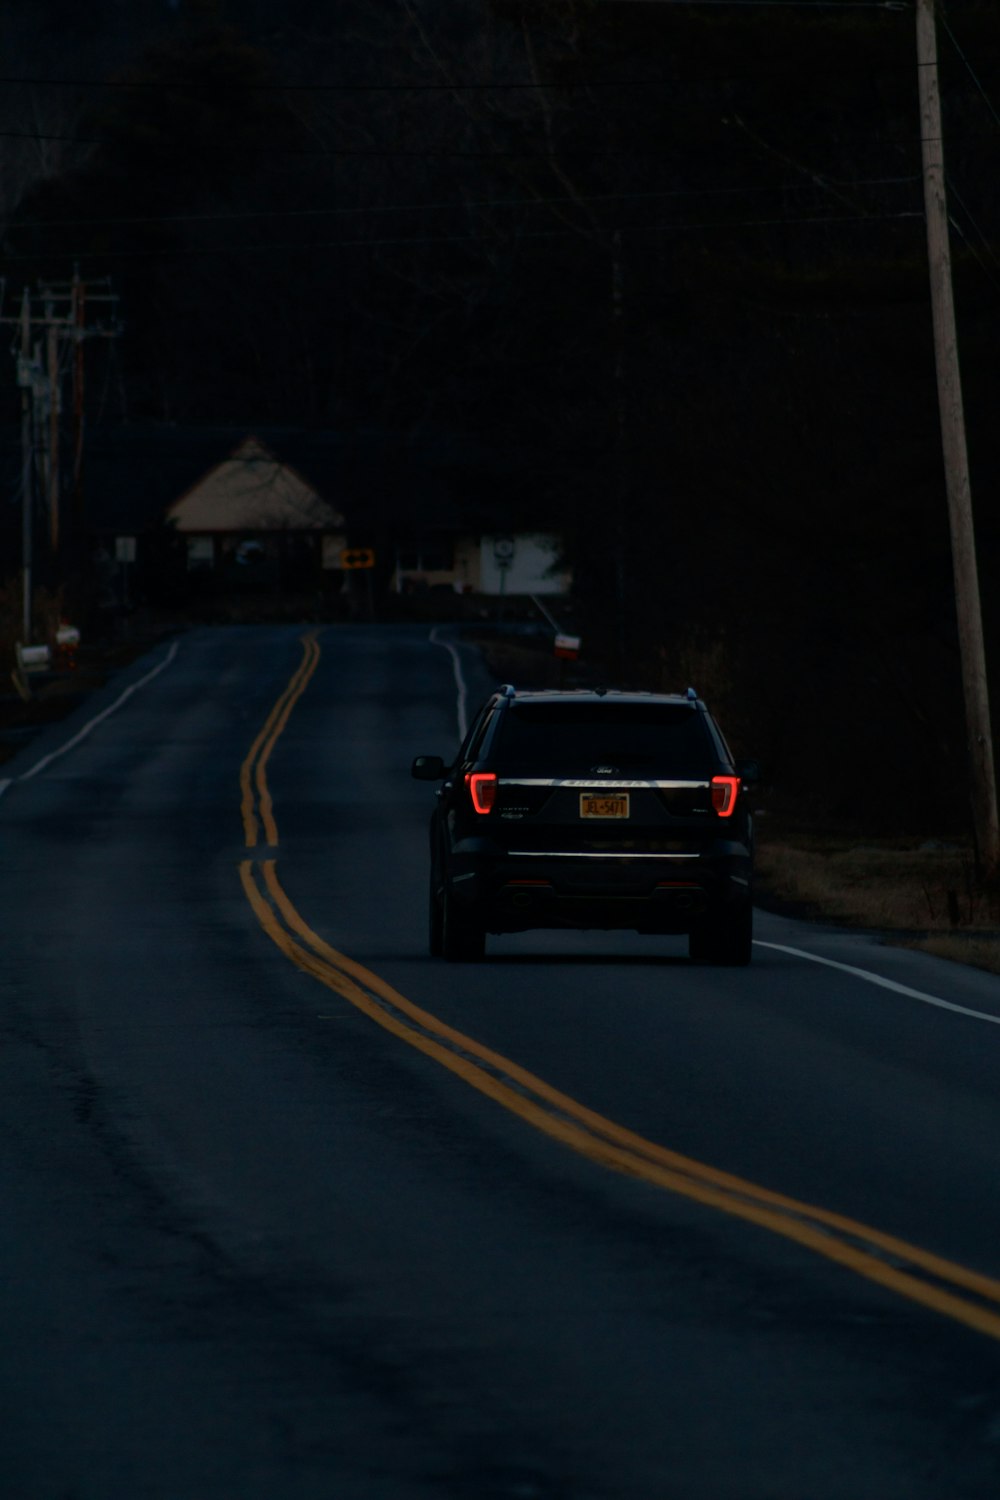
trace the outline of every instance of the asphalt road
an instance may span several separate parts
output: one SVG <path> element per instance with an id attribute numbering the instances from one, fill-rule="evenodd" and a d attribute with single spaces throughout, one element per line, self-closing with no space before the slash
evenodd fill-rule
<path id="1" fill-rule="evenodd" d="M 5 767 L 0 806 L 0 1186 L 0 1496 L 10 1500 L 883 1500 L 995 1500 L 1000 1484 L 1000 980 L 848 934 L 759 914 L 755 962 L 746 972 L 692 966 L 680 939 L 544 934 L 490 939 L 485 965 L 448 965 L 425 957 L 426 820 L 433 790 L 408 778 L 411 755 L 454 748 L 459 680 L 472 699 L 486 684 L 472 654 L 436 644 L 418 627 L 201 629 L 157 650 Z"/>

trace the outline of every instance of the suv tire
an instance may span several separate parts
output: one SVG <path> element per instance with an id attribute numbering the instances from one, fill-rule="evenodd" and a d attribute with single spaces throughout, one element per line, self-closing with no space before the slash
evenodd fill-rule
<path id="1" fill-rule="evenodd" d="M 441 919 L 441 953 L 446 960 L 456 962 L 481 962 L 485 956 L 485 930 L 475 919 L 457 907 L 453 898 L 446 888 L 440 901 Z"/>
<path id="2" fill-rule="evenodd" d="M 743 901 L 738 906 L 710 911 L 689 934 L 689 954 L 692 961 L 724 966 L 747 966 L 752 960 L 753 907 L 749 901 Z"/>

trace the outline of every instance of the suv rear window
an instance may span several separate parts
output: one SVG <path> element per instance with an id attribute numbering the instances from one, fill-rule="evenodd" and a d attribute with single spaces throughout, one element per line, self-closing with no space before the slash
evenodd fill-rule
<path id="1" fill-rule="evenodd" d="M 685 704 L 604 702 L 598 703 L 564 703 L 524 702 L 509 705 L 494 756 L 500 774 L 525 773 L 562 775 L 587 774 L 600 764 L 620 773 L 630 770 L 653 777 L 710 775 L 717 758 L 701 712 Z"/>

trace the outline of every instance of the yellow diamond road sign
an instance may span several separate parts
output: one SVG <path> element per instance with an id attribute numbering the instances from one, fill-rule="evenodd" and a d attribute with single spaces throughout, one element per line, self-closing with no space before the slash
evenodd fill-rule
<path id="1" fill-rule="evenodd" d="M 341 568 L 346 569 L 368 569 L 374 567 L 375 561 L 374 550 L 369 548 L 346 548 L 340 553 Z"/>

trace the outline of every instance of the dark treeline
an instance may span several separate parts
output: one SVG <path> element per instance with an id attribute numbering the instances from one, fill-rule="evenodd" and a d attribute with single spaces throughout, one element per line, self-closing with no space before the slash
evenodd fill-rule
<path id="1" fill-rule="evenodd" d="M 454 431 L 494 456 L 477 479 L 507 524 L 557 526 L 567 535 L 585 633 L 616 676 L 674 688 L 693 679 L 805 815 L 903 828 L 965 826 L 965 756 L 927 286 L 913 12 L 909 6 L 706 6 L 590 0 L 292 0 L 162 6 L 67 5 L 11 6 L 5 39 L 7 119 L 2 235 L 9 294 L 41 274 L 65 277 L 75 259 L 89 274 L 114 276 L 127 324 L 113 379 L 93 382 L 102 419 L 412 431 L 429 424 Z M 1000 549 L 995 503 L 1000 312 L 1000 14 L 992 0 L 951 0 L 940 31 L 960 332 L 991 662 L 1000 661 L 1000 617 L 990 602 Z M 2 387 L 9 421 L 17 414 L 13 383 Z"/>

